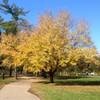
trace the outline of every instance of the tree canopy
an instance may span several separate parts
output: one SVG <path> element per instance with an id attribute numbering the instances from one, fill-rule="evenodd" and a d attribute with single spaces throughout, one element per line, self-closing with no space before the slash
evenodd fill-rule
<path id="1" fill-rule="evenodd" d="M 29 29 L 30 23 L 29 25 L 28 20 L 27 22 L 25 18 L 22 17 L 25 16 L 28 12 L 23 9 L 25 8 L 21 8 L 19 7 L 15 4 L 14 3 L 10 5 L 9 2 L 9 0 L 3 0 L 3 1 L 0 5 L 0 10 L 2 13 L 10 15 L 11 17 L 10 21 L 5 21 L 1 24 L 1 28 L 5 31 L 6 34 L 11 34 L 9 33 L 16 34 L 20 31 L 18 30 L 24 30 L 22 28 L 26 27 L 26 25 Z M 23 23 L 25 24 L 22 24 Z"/>
<path id="2" fill-rule="evenodd" d="M 44 15 L 40 16 L 39 22 L 38 24 L 31 33 L 19 33 L 16 35 L 10 35 L 12 34 L 2 36 L 2 40 L 0 44 L 0 49 L 1 49 L 0 53 L 3 55 L 7 55 L 6 56 L 2 63 L 4 65 L 12 66 L 15 68 L 19 66 L 23 66 L 24 70 L 28 70 L 34 72 L 40 72 L 43 70 L 48 73 L 48 74 L 50 78 L 50 82 L 54 82 L 54 76 L 57 71 L 60 70 L 72 67 L 74 70 L 74 67 L 77 71 L 81 71 L 81 72 L 88 69 L 92 69 L 92 65 L 91 67 L 90 64 L 95 64 L 94 62 L 96 55 L 96 49 L 94 46 L 93 42 L 92 42 L 89 34 L 89 30 L 87 26 L 87 23 L 80 21 L 77 25 L 77 26 L 73 24 L 72 18 L 70 14 L 68 12 L 64 11 L 63 11 L 58 14 L 59 15 L 54 16 L 50 13 L 45 13 Z"/>

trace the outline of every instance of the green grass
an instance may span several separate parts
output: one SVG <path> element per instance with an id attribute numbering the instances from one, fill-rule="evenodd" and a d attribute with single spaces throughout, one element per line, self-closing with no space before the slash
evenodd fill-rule
<path id="1" fill-rule="evenodd" d="M 41 99 L 42 100 L 100 100 L 100 77 L 95 77 L 91 78 L 84 78 L 76 79 L 60 80 L 55 80 L 57 81 L 53 84 L 46 82 L 48 81 L 43 81 L 37 82 L 32 84 L 32 87 L 30 91 L 33 93 L 37 94 Z"/>
<path id="2" fill-rule="evenodd" d="M 4 80 L 0 78 L 0 89 L 5 85 L 11 83 L 11 82 L 15 82 L 16 80 L 13 78 L 8 78 L 4 79 Z"/>

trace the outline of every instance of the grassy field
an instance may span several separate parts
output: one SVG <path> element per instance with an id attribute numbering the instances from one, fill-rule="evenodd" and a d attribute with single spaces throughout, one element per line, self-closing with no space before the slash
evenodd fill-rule
<path id="1" fill-rule="evenodd" d="M 37 82 L 32 84 L 32 87 L 30 91 L 35 94 L 37 94 L 41 99 L 42 100 L 100 100 L 100 77 L 94 77 L 90 78 L 85 78 L 75 79 L 59 80 L 55 80 L 57 81 L 53 84 L 46 82 L 48 81 L 43 81 Z"/>
<path id="2" fill-rule="evenodd" d="M 7 78 L 4 80 L 0 78 L 0 89 L 6 84 L 10 83 L 11 82 L 15 82 L 16 81 L 15 78 Z"/>

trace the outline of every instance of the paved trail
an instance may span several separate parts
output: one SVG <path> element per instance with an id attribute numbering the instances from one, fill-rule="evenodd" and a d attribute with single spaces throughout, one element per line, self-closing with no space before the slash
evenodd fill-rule
<path id="1" fill-rule="evenodd" d="M 7 85 L 3 88 L 0 90 L 0 100 L 40 100 L 38 97 L 28 92 L 29 89 L 31 85 L 32 81 L 33 80 L 20 80 L 22 81 L 12 83 Z"/>

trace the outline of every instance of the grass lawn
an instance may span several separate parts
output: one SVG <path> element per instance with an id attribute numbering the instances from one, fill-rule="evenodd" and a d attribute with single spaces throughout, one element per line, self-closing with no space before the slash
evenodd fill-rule
<path id="1" fill-rule="evenodd" d="M 37 94 L 40 98 L 42 100 L 100 100 L 100 77 L 91 77 L 93 78 L 88 78 L 72 79 L 60 80 L 56 80 L 54 84 L 49 83 L 46 81 L 42 81 L 33 83 L 32 86 L 32 87 L 30 91 L 35 94 Z"/>
<path id="2" fill-rule="evenodd" d="M 6 84 L 7 84 L 11 82 L 15 82 L 16 81 L 15 78 L 5 78 L 5 80 L 4 80 L 0 78 L 0 89 Z"/>

